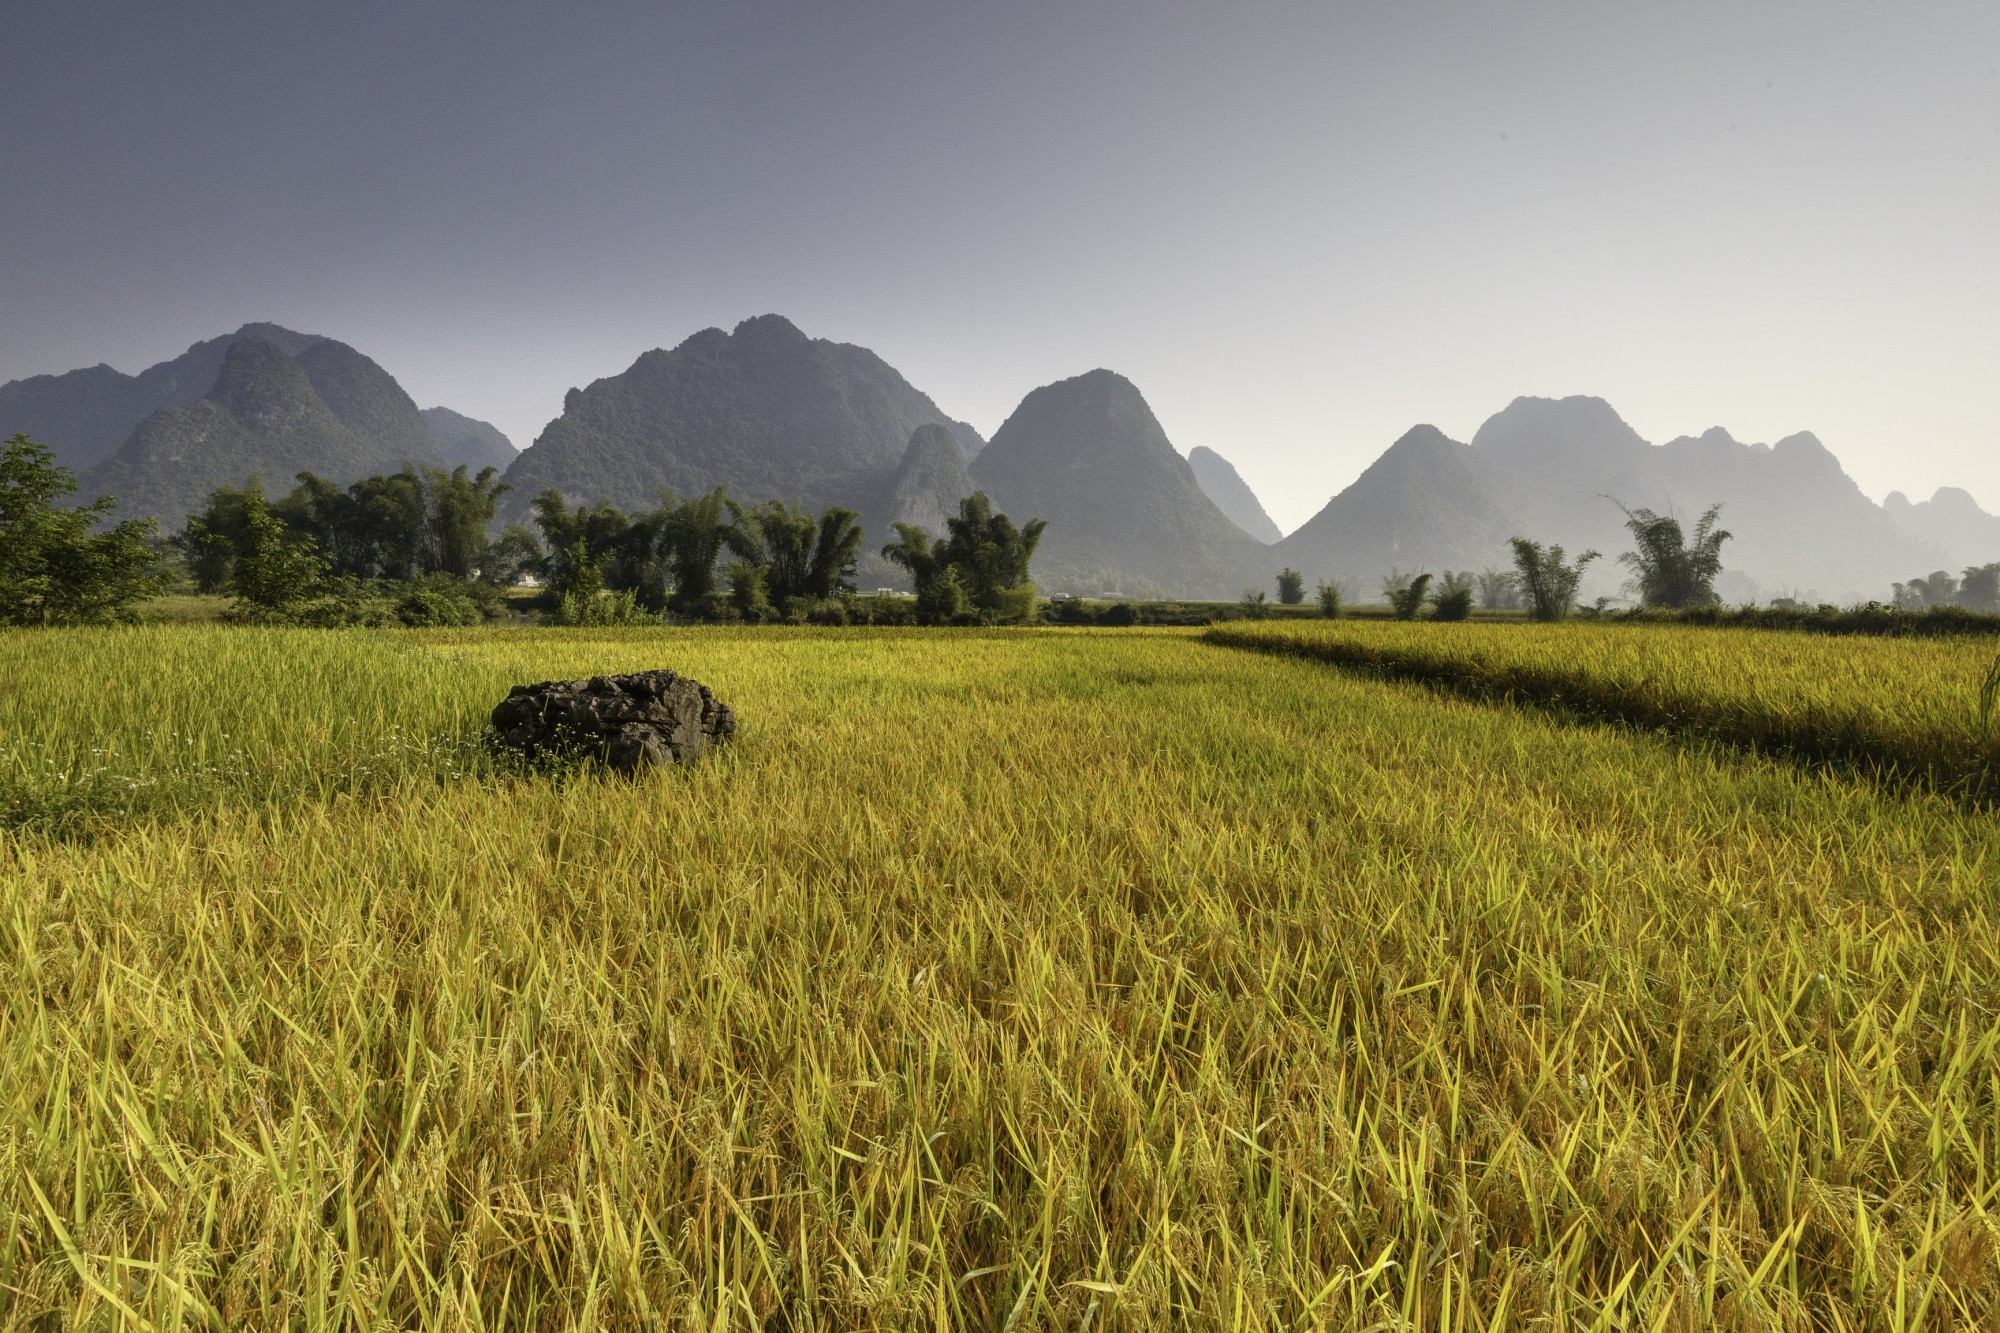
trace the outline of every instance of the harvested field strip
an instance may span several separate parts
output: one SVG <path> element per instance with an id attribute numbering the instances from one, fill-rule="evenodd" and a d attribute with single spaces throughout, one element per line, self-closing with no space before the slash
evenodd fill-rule
<path id="1" fill-rule="evenodd" d="M 1303 658 L 1440 687 L 1475 698 L 1509 700 L 1556 708 L 1585 719 L 1661 729 L 1816 764 L 1831 764 L 1897 785 L 1918 785 L 1988 805 L 2000 799 L 2000 719 L 1980 707 L 1980 689 L 1995 668 L 1996 640 L 1864 638 L 1639 624 L 1471 625 L 1323 622 L 1316 624 L 1233 624 L 1211 628 L 1204 636 L 1209 643 Z"/>

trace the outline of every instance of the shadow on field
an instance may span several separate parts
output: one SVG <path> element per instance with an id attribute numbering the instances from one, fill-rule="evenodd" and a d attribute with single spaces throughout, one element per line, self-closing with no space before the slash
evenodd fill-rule
<path id="1" fill-rule="evenodd" d="M 1979 812 L 2000 809 L 2000 768 L 1991 742 L 1914 730 L 1898 737 L 1866 730 L 1848 721 L 1809 714 L 1790 716 L 1719 709 L 1705 714 L 1682 700 L 1662 700 L 1621 682 L 1603 680 L 1557 666 L 1528 667 L 1436 658 L 1350 641 L 1263 637 L 1228 627 L 1208 630 L 1203 641 L 1219 646 L 1311 661 L 1368 679 L 1418 685 L 1445 695 L 1483 704 L 1529 708 L 1556 720 L 1573 725 L 1611 725 L 1672 740 L 1784 760 L 1810 770 L 1827 771 L 1903 795 L 1939 796 Z"/>

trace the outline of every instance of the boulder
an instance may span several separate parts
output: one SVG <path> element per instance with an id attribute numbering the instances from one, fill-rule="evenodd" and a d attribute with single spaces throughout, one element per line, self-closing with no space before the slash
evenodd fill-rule
<path id="1" fill-rule="evenodd" d="M 736 725 L 732 708 L 716 700 L 707 686 L 664 669 L 639 673 L 519 685 L 493 710 L 491 720 L 500 744 L 530 759 L 598 757 L 614 770 L 629 773 L 650 767 L 690 763 L 711 745 L 731 739 Z"/>

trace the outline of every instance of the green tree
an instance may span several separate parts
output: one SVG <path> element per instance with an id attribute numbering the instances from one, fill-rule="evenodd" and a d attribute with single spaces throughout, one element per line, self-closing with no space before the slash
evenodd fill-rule
<path id="1" fill-rule="evenodd" d="M 232 582 L 236 554 L 246 533 L 250 505 L 265 503 L 261 480 L 255 476 L 242 488 L 221 487 L 210 493 L 204 510 L 189 518 L 182 532 L 172 539 L 181 552 L 198 591 L 209 594 L 225 591 Z"/>
<path id="2" fill-rule="evenodd" d="M 1963 570 L 1957 596 L 1959 605 L 1973 611 L 1988 613 L 2000 612 L 2000 562 L 1987 565 L 1968 567 Z"/>
<path id="3" fill-rule="evenodd" d="M 725 572 L 728 580 L 730 605 L 747 623 L 756 624 L 773 619 L 776 615 L 769 589 L 770 565 L 744 560 L 727 562 Z"/>
<path id="4" fill-rule="evenodd" d="M 767 567 L 768 598 L 781 607 L 797 599 L 819 601 L 853 589 L 852 580 L 863 535 L 855 512 L 838 506 L 827 509 L 816 522 L 810 514 L 796 510 L 780 500 L 747 509 L 728 501 L 731 523 L 726 539 L 730 549 L 747 561 Z"/>
<path id="5" fill-rule="evenodd" d="M 1907 583 L 1893 583 L 1892 602 L 1898 609 L 1917 611 L 1959 604 L 1961 591 L 1958 579 L 1945 570 L 1938 570 L 1926 576 L 1916 578 Z"/>
<path id="6" fill-rule="evenodd" d="M 938 618 L 925 608 L 949 607 L 951 598 L 934 586 L 951 572 L 967 603 L 966 615 L 983 623 L 1018 623 L 1033 617 L 1036 593 L 1028 574 L 1031 558 L 1048 523 L 1036 518 L 1018 529 L 1005 514 L 996 513 L 984 492 L 961 499 L 959 513 L 947 519 L 947 538 L 936 543 L 925 529 L 897 523 L 898 539 L 882 548 L 882 556 L 910 571 L 918 593 L 918 618 L 926 623 L 956 623 Z"/>
<path id="7" fill-rule="evenodd" d="M 1429 573 L 1420 573 L 1407 580 L 1401 588 L 1390 592 L 1390 601 L 1395 618 L 1401 620 L 1414 620 L 1425 602 L 1427 590 L 1433 578 Z"/>
<path id="8" fill-rule="evenodd" d="M 316 592 L 325 573 L 325 562 L 311 541 L 293 534 L 269 507 L 260 491 L 254 491 L 245 507 L 243 532 L 235 552 L 231 587 L 243 610 L 252 618 L 279 617 Z"/>
<path id="9" fill-rule="evenodd" d="M 519 525 L 509 524 L 488 547 L 481 564 L 480 581 L 501 587 L 509 587 L 518 583 L 527 575 L 539 573 L 547 557 L 534 533 Z"/>
<path id="10" fill-rule="evenodd" d="M 1338 618 L 1342 609 L 1340 589 L 1336 583 L 1321 581 L 1317 586 L 1317 600 L 1322 615 L 1329 619 Z"/>
<path id="11" fill-rule="evenodd" d="M 1468 619 L 1473 600 L 1475 581 L 1471 571 L 1454 572 L 1447 570 L 1440 578 L 1437 589 L 1432 593 L 1433 618 L 1442 621 L 1462 621 Z"/>
<path id="12" fill-rule="evenodd" d="M 1248 618 L 1258 620 L 1266 619 L 1269 614 L 1269 603 L 1266 593 L 1261 589 L 1252 589 L 1245 592 L 1241 600 L 1241 609 Z"/>
<path id="13" fill-rule="evenodd" d="M 1276 582 L 1279 600 L 1281 604 L 1289 606 L 1302 604 L 1305 596 L 1303 575 L 1297 570 L 1287 567 L 1277 575 Z"/>
<path id="14" fill-rule="evenodd" d="M 560 491 L 548 488 L 532 500 L 530 506 L 548 552 L 541 573 L 552 595 L 557 601 L 574 590 L 585 577 L 592 581 L 591 595 L 607 583 L 606 573 L 626 548 L 633 523 L 609 501 L 593 506 L 579 505 L 572 511 Z"/>
<path id="15" fill-rule="evenodd" d="M 1712 505 L 1699 517 L 1691 538 L 1685 538 L 1679 521 L 1647 509 L 1630 510 L 1620 503 L 1637 548 L 1620 556 L 1620 562 L 1633 567 L 1644 606 L 1676 609 L 1717 604 L 1714 582 L 1722 567 L 1720 547 L 1732 534 L 1716 527 L 1721 505 Z"/>
<path id="16" fill-rule="evenodd" d="M 150 544 L 156 528 L 152 521 L 126 520 L 102 531 L 92 530 L 117 507 L 109 496 L 74 508 L 58 505 L 77 489 L 73 471 L 55 464 L 51 450 L 18 433 L 0 445 L 0 625 L 55 625 L 95 623 L 129 618 L 134 604 L 157 589 L 156 556 Z"/>
<path id="17" fill-rule="evenodd" d="M 1584 552 L 1571 561 L 1567 560 L 1564 549 L 1559 543 L 1546 546 L 1524 538 L 1511 539 L 1516 566 L 1515 577 L 1533 618 L 1540 621 L 1556 621 L 1571 614 L 1584 568 L 1600 555 L 1594 550 Z"/>
<path id="18" fill-rule="evenodd" d="M 498 479 L 497 469 L 487 466 L 474 477 L 463 464 L 448 473 L 433 468 L 425 471 L 429 533 L 425 544 L 428 570 L 468 580 L 481 574 L 490 544 L 488 534 L 501 498 L 511 487 Z"/>
<path id="19" fill-rule="evenodd" d="M 679 613 L 690 616 L 707 616 L 715 589 L 715 564 L 729 538 L 730 527 L 723 515 L 727 501 L 723 487 L 705 496 L 662 508 L 660 515 L 660 540 L 672 574 L 671 606 Z"/>

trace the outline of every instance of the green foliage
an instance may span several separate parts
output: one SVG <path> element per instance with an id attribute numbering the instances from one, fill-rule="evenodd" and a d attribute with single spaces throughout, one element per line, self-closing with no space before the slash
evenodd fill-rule
<path id="1" fill-rule="evenodd" d="M 230 589 L 238 601 L 237 617 L 253 621 L 279 618 L 315 594 L 326 571 L 325 562 L 311 541 L 294 536 L 273 512 L 253 482 L 243 506 L 242 525 L 233 553 Z"/>
<path id="2" fill-rule="evenodd" d="M 918 622 L 929 625 L 961 625 L 975 621 L 974 609 L 958 565 L 945 564 L 937 574 L 919 587 L 915 603 Z"/>
<path id="3" fill-rule="evenodd" d="M 907 524 L 895 524 L 899 539 L 882 548 L 882 556 L 909 571 L 916 586 L 919 620 L 929 624 L 978 623 L 1021 623 L 1034 617 L 1035 591 L 1029 577 L 1030 560 L 1047 524 L 1038 518 L 1017 529 L 1007 515 L 994 512 L 984 492 L 961 499 L 958 515 L 947 519 L 948 534 L 944 542 L 934 542 L 927 530 Z"/>
<path id="4" fill-rule="evenodd" d="M 1638 549 L 1620 555 L 1620 562 L 1633 567 L 1643 606 L 1676 609 L 1716 604 L 1714 581 L 1722 569 L 1721 545 L 1733 535 L 1716 527 L 1721 505 L 1711 505 L 1698 519 L 1692 537 L 1685 539 L 1677 519 L 1646 509 L 1630 510 L 1620 504 Z"/>
<path id="5" fill-rule="evenodd" d="M 1276 576 L 1278 599 L 1281 604 L 1289 606 L 1302 604 L 1305 596 L 1303 575 L 1297 570 L 1287 567 Z"/>
<path id="6" fill-rule="evenodd" d="M 727 496 L 720 486 L 704 496 L 661 510 L 660 538 L 672 576 L 671 606 L 679 614 L 697 617 L 708 614 L 715 589 L 714 566 L 730 536 L 730 527 L 724 517 Z"/>
<path id="7" fill-rule="evenodd" d="M 526 576 L 539 574 L 547 557 L 534 533 L 518 525 L 509 524 L 488 547 L 480 571 L 480 581 L 496 587 L 509 587 L 520 583 Z"/>
<path id="8" fill-rule="evenodd" d="M 1515 581 L 1529 606 L 1531 617 L 1539 621 L 1556 621 L 1568 616 L 1574 607 L 1576 594 L 1584 569 L 1600 555 L 1595 551 L 1585 551 L 1570 562 L 1561 544 L 1545 546 L 1531 540 L 1516 537 L 1511 542 L 1515 560 Z"/>
<path id="9" fill-rule="evenodd" d="M 1438 589 L 1432 595 L 1433 617 L 1441 621 L 1462 621 L 1468 619 L 1474 597 L 1475 577 L 1470 571 L 1446 572 L 1440 577 Z"/>
<path id="10" fill-rule="evenodd" d="M 1957 604 L 1964 609 L 1981 613 L 2000 613 L 2000 563 L 1964 568 L 1958 591 Z"/>
<path id="11" fill-rule="evenodd" d="M 462 464 L 448 473 L 426 468 L 428 536 L 425 561 L 430 570 L 466 580 L 481 575 L 490 546 L 488 532 L 497 512 L 500 497 L 510 490 L 493 467 L 485 467 L 475 476 L 471 476 Z"/>
<path id="12" fill-rule="evenodd" d="M 550 488 L 537 495 L 530 505 L 548 555 L 540 571 L 552 597 L 558 600 L 575 592 L 586 602 L 606 583 L 606 569 L 617 564 L 632 540 L 632 521 L 607 501 L 593 506 L 579 505 L 572 511 L 561 493 Z"/>
<path id="13" fill-rule="evenodd" d="M 751 564 L 764 566 L 768 601 L 782 607 L 795 601 L 818 602 L 854 590 L 852 580 L 863 536 L 856 513 L 838 506 L 829 508 L 816 520 L 779 500 L 745 509 L 732 501 L 727 503 L 731 521 L 725 539 L 730 549 Z"/>
<path id="14" fill-rule="evenodd" d="M 1336 583 L 1322 581 L 1317 584 L 1317 602 L 1322 615 L 1328 619 L 1334 619 L 1340 616 L 1342 608 L 1340 589 Z"/>
<path id="15" fill-rule="evenodd" d="M 1409 579 L 1401 588 L 1390 592 L 1390 601 L 1395 619 L 1414 620 L 1425 602 L 1428 588 L 1433 578 L 1429 573 L 1420 573 Z"/>
<path id="16" fill-rule="evenodd" d="M 1948 571 L 1940 570 L 1908 582 L 1893 584 L 1892 605 L 1899 610 L 1917 612 L 1950 607 L 1957 607 L 1980 613 L 2000 613 L 2000 563 L 1964 568 L 1961 578 L 1954 578 Z"/>
<path id="17" fill-rule="evenodd" d="M 133 606 L 157 587 L 157 557 L 151 543 L 155 528 L 151 521 L 126 520 L 98 533 L 91 530 L 117 507 L 108 496 L 72 509 L 57 504 L 77 487 L 72 470 L 55 464 L 51 450 L 18 433 L 0 445 L 0 625 L 74 625 L 131 619 Z"/>
<path id="18" fill-rule="evenodd" d="M 777 614 L 770 596 L 769 586 L 771 566 L 746 560 L 728 562 L 726 567 L 729 589 L 729 604 L 745 623 L 759 624 L 776 618 Z"/>
<path id="19" fill-rule="evenodd" d="M 1241 601 L 1241 609 L 1244 615 L 1251 619 L 1258 620 L 1265 619 L 1269 613 L 1269 604 L 1266 593 L 1261 589 L 1252 589 L 1245 592 Z"/>

